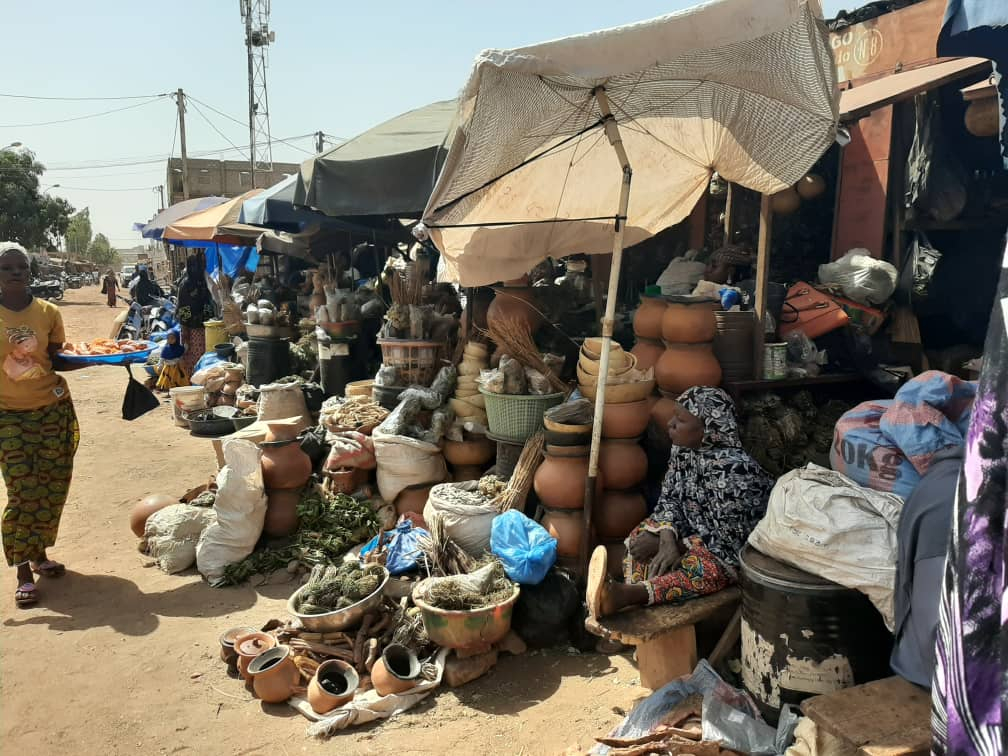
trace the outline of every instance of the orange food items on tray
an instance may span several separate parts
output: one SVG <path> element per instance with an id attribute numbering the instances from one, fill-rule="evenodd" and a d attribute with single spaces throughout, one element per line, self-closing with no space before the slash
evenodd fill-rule
<path id="1" fill-rule="evenodd" d="M 66 342 L 61 349 L 61 354 L 80 356 L 96 356 L 134 353 L 147 350 L 150 345 L 146 342 L 126 339 L 118 340 L 100 338 L 89 342 Z"/>

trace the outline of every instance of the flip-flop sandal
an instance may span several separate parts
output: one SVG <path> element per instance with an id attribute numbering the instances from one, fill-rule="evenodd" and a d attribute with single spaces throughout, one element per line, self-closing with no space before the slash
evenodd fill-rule
<path id="1" fill-rule="evenodd" d="M 34 583 L 26 583 L 19 586 L 15 593 L 15 599 L 17 606 L 22 608 L 34 605 L 38 602 L 38 594 L 37 589 Z"/>
<path id="2" fill-rule="evenodd" d="M 593 552 L 589 564 L 587 579 L 586 601 L 588 606 L 589 614 L 596 619 L 601 618 L 601 604 L 606 585 L 608 553 L 604 546 L 597 546 Z"/>
<path id="3" fill-rule="evenodd" d="M 32 570 L 37 574 L 49 578 L 55 578 L 63 576 L 66 571 L 65 565 L 59 563 L 52 560 L 46 560 L 40 563 L 32 565 Z"/>

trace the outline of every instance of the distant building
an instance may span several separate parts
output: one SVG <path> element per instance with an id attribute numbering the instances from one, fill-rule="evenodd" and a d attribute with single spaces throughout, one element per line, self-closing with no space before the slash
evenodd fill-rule
<path id="1" fill-rule="evenodd" d="M 189 158 L 188 162 L 190 198 L 213 196 L 236 197 L 253 188 L 249 163 L 245 161 L 226 161 Z M 166 174 L 167 200 L 169 206 L 183 200 L 182 173 L 181 158 L 173 158 L 168 161 Z M 300 165 L 296 163 L 284 163 L 274 162 L 272 171 L 255 171 L 255 188 L 264 188 L 270 186 L 299 171 Z"/>

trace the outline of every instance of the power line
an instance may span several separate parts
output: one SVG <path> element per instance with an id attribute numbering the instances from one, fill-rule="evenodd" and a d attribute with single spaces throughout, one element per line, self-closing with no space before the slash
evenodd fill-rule
<path id="1" fill-rule="evenodd" d="M 16 124 L 0 124 L 0 128 L 24 128 L 45 126 L 62 124 L 95 118 L 120 112 L 144 106 L 156 101 L 160 100 L 162 96 L 158 96 L 146 101 L 110 110 L 70 118 L 44 122 Z"/>
<path id="2" fill-rule="evenodd" d="M 108 101 L 131 100 L 155 98 L 168 96 L 168 93 L 141 95 L 142 96 L 126 96 L 104 97 L 95 96 L 89 97 L 71 97 L 41 96 L 5 93 L 0 93 L 0 97 L 31 100 L 50 101 Z"/>
<path id="3" fill-rule="evenodd" d="M 240 147 L 239 148 L 204 114 L 197 103 L 194 98 L 188 98 L 192 101 L 193 107 L 205 122 L 219 135 L 227 141 L 236 150 L 244 157 L 245 156 Z"/>
<path id="4" fill-rule="evenodd" d="M 84 191 L 107 192 L 147 191 L 150 191 L 151 187 L 149 186 L 122 188 L 107 188 L 85 187 L 68 186 L 60 184 L 52 188 L 69 190 Z"/>

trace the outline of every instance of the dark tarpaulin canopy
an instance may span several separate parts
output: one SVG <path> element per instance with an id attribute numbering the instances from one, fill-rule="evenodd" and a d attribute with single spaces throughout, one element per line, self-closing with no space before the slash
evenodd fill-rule
<path id="1" fill-rule="evenodd" d="M 427 203 L 454 134 L 457 103 L 452 100 L 435 103 L 397 116 L 302 164 L 299 181 L 295 183 L 294 204 L 315 209 L 332 217 L 377 215 L 407 217 L 419 217 Z"/>

